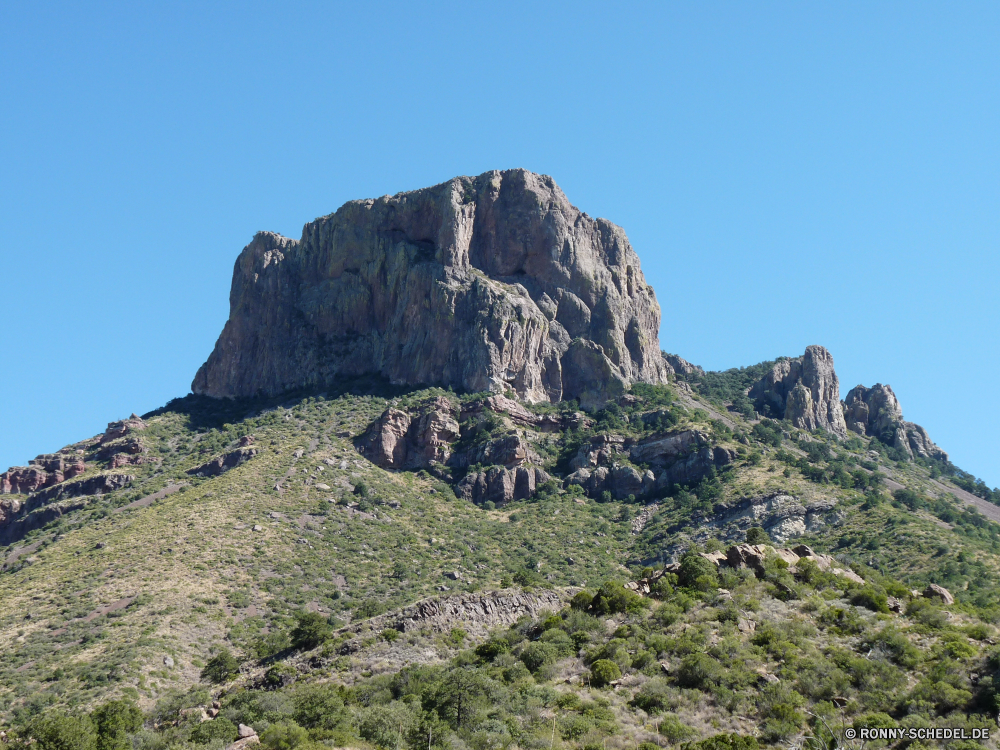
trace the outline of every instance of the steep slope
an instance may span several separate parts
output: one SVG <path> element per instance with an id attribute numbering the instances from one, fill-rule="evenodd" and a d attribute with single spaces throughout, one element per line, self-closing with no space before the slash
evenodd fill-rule
<path id="1" fill-rule="evenodd" d="M 622 228 L 603 219 L 593 219 L 572 206 L 551 178 L 519 169 L 454 179 L 437 186 L 381 199 L 350 202 L 333 214 L 306 225 L 298 241 L 262 231 L 242 252 L 234 269 L 230 317 L 214 350 L 191 384 L 195 393 L 219 396 L 273 395 L 296 388 L 320 386 L 346 376 L 381 374 L 395 383 L 452 386 L 470 391 L 511 389 L 530 403 L 574 399 L 589 407 L 621 394 L 633 382 L 662 383 L 670 370 L 659 354 L 659 307 Z"/>

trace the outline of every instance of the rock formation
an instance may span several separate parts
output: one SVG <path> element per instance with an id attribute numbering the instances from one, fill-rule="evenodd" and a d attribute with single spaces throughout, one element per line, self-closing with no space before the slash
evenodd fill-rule
<path id="1" fill-rule="evenodd" d="M 658 349 L 659 307 L 622 228 L 602 219 L 593 219 L 572 206 L 551 178 L 518 169 L 455 179 L 434 187 L 377 199 L 348 202 L 335 213 L 305 225 L 300 241 L 261 231 L 241 253 L 234 269 L 230 317 L 211 355 L 193 380 L 192 391 L 216 397 L 267 395 L 366 374 L 380 374 L 399 384 L 442 384 L 470 391 L 513 391 L 527 403 L 576 399 L 589 409 L 621 394 L 633 382 L 663 383 L 671 371 Z"/>
<path id="2" fill-rule="evenodd" d="M 63 449 L 67 451 L 54 454 L 43 454 L 30 461 L 28 467 L 12 467 L 0 475 L 0 494 L 29 494 L 61 483 L 83 473 L 86 467 L 83 458 L 71 449 Z"/>
<path id="3" fill-rule="evenodd" d="M 714 469 L 722 469 L 736 458 L 735 452 L 720 446 L 711 447 L 707 434 L 696 430 L 685 430 L 664 436 L 647 439 L 638 442 L 615 435 L 597 435 L 585 442 L 570 461 L 570 468 L 574 470 L 565 480 L 567 485 L 579 485 L 592 498 L 608 490 L 615 499 L 646 495 L 655 490 L 667 490 L 673 485 L 693 486 Z M 620 460 L 619 456 L 634 464 L 647 464 L 649 469 L 641 470 Z"/>
<path id="4" fill-rule="evenodd" d="M 423 405 L 415 415 L 396 408 L 389 408 L 370 426 L 358 441 L 358 449 L 372 462 L 386 469 L 414 469 L 427 467 L 434 462 L 445 464 L 452 455 L 451 443 L 459 437 L 459 424 L 455 417 L 458 410 L 445 397 L 439 397 Z"/>
<path id="5" fill-rule="evenodd" d="M 457 485 L 455 490 L 458 495 L 477 504 L 493 502 L 496 507 L 501 507 L 510 502 L 531 497 L 539 485 L 549 480 L 548 473 L 536 466 L 525 465 L 512 468 L 501 466 L 493 466 L 482 471 L 467 474 Z"/>
<path id="6" fill-rule="evenodd" d="M 948 461 L 948 454 L 932 442 L 922 426 L 904 420 L 901 407 L 890 385 L 875 384 L 871 389 L 859 384 L 849 392 L 843 406 L 847 428 L 859 434 L 876 437 L 881 441 L 903 451 L 909 456 Z"/>
<path id="7" fill-rule="evenodd" d="M 839 383 L 831 354 L 823 346 L 808 346 L 802 357 L 782 360 L 776 363 L 770 372 L 750 388 L 748 395 L 760 413 L 780 419 L 787 419 L 798 428 L 810 430 L 819 428 L 846 438 L 847 430 L 840 402 Z"/>
<path id="8" fill-rule="evenodd" d="M 666 362 L 676 374 L 685 376 L 690 375 L 704 375 L 704 369 L 687 361 L 679 356 L 674 354 L 670 354 L 666 352 L 661 352 Z"/>
<path id="9" fill-rule="evenodd" d="M 249 435 L 241 438 L 236 448 L 206 462 L 187 471 L 188 475 L 209 477 L 216 476 L 243 464 L 258 453 L 258 449 L 253 447 L 254 437 Z"/>

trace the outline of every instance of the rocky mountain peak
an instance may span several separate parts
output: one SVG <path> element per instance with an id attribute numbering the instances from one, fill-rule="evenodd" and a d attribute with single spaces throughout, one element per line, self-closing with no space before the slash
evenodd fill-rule
<path id="1" fill-rule="evenodd" d="M 822 346 L 812 345 L 807 347 L 802 357 L 778 361 L 768 373 L 750 388 L 748 395 L 760 413 L 780 419 L 787 419 L 798 428 L 810 430 L 820 428 L 845 438 L 847 431 L 839 394 L 839 381 L 835 372 L 833 358 L 829 351 Z"/>
<path id="2" fill-rule="evenodd" d="M 624 231 L 610 221 L 592 218 L 574 207 L 551 178 L 519 169 L 455 178 L 437 186 L 376 199 L 350 201 L 335 213 L 305 225 L 300 241 L 269 233 L 258 233 L 237 259 L 230 298 L 231 315 L 212 353 L 193 381 L 193 392 L 218 397 L 269 395 L 357 375 L 380 374 L 399 384 L 440 384 L 473 391 L 513 391 L 527 403 L 576 399 L 589 408 L 621 394 L 633 382 L 663 383 L 670 371 L 659 351 L 660 309 Z"/>
<path id="3" fill-rule="evenodd" d="M 931 441 L 925 429 L 917 424 L 905 421 L 899 402 L 890 385 L 877 384 L 870 388 L 860 385 L 851 389 L 843 405 L 844 412 L 848 429 L 862 435 L 877 437 L 880 441 L 900 450 L 909 456 L 948 461 L 948 454 Z"/>

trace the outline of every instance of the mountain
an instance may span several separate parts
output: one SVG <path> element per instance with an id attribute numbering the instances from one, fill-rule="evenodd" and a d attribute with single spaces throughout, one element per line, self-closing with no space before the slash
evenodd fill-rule
<path id="1" fill-rule="evenodd" d="M 739 369 L 712 373 L 658 349 L 658 306 L 621 229 L 573 209 L 550 178 L 512 169 L 373 201 L 356 201 L 307 226 L 300 241 L 259 234 L 236 261 L 230 321 L 187 397 L 0 474 L 0 742 L 32 748 L 462 748 L 525 748 L 749 750 L 762 746 L 848 747 L 847 727 L 989 729 L 1000 706 L 1000 655 L 995 648 L 1000 610 L 1000 494 L 953 465 L 920 426 L 906 421 L 890 385 L 856 386 L 842 402 L 833 357 L 824 347 Z"/>
<path id="2" fill-rule="evenodd" d="M 469 391 L 513 391 L 530 404 L 575 399 L 590 407 L 622 394 L 634 382 L 663 383 L 669 371 L 658 347 L 659 307 L 623 229 L 605 220 L 591 218 L 572 206 L 551 178 L 519 169 L 454 179 L 434 187 L 373 200 L 349 202 L 333 214 L 306 225 L 299 241 L 261 231 L 240 255 L 234 271 L 230 317 L 211 356 L 195 377 L 191 391 L 218 397 L 272 395 L 297 388 L 321 386 L 345 377 L 379 373 L 397 384 L 450 386 Z"/>

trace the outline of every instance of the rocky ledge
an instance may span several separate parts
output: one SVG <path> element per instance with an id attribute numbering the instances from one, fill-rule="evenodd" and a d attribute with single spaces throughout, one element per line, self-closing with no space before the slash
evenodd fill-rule
<path id="1" fill-rule="evenodd" d="M 261 231 L 239 256 L 233 274 L 230 317 L 212 353 L 191 384 L 195 393 L 218 397 L 273 395 L 296 388 L 318 386 L 344 377 L 379 374 L 398 384 L 439 384 L 472 392 L 513 390 L 523 401 L 540 402 L 576 399 L 587 409 L 620 395 L 634 382 L 663 383 L 671 372 L 658 347 L 660 308 L 623 229 L 604 219 L 593 219 L 573 206 L 551 178 L 518 169 L 453 179 L 433 187 L 372 200 L 353 201 L 304 227 L 300 241 Z"/>
<path id="2" fill-rule="evenodd" d="M 212 477 L 217 476 L 248 461 L 258 453 L 258 449 L 253 447 L 254 437 L 249 435 L 241 438 L 236 448 L 212 459 L 187 471 L 187 474 L 194 476 Z"/>

